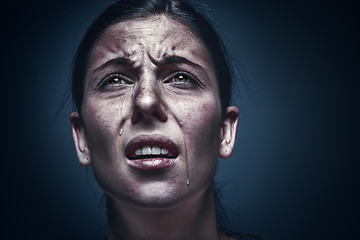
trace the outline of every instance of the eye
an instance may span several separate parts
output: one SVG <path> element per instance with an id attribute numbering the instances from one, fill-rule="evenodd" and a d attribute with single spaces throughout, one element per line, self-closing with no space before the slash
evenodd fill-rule
<path id="1" fill-rule="evenodd" d="M 109 85 L 123 84 L 127 83 L 122 79 L 117 77 L 113 78 L 111 78 L 108 82 Z"/>
<path id="2" fill-rule="evenodd" d="M 196 77 L 189 73 L 187 72 L 180 71 L 176 72 L 167 77 L 167 79 L 163 82 L 169 84 L 169 87 L 174 87 L 180 89 L 188 90 L 193 89 L 193 90 L 200 89 L 204 89 L 204 87 L 201 81 L 199 81 Z"/>
<path id="3" fill-rule="evenodd" d="M 193 79 L 192 79 L 188 76 L 184 74 L 177 74 L 179 75 L 175 75 L 169 82 L 184 83 L 189 83 L 193 82 Z"/>
<path id="4" fill-rule="evenodd" d="M 108 76 L 100 83 L 99 90 L 104 90 L 115 87 L 119 87 L 126 86 L 133 83 L 130 79 L 124 76 L 117 74 L 113 74 Z"/>
<path id="5" fill-rule="evenodd" d="M 176 72 L 172 74 L 163 82 L 166 83 L 170 83 L 177 87 L 183 88 L 198 87 L 202 87 L 202 85 L 200 81 L 195 77 L 191 74 L 186 72 Z"/>
<path id="6" fill-rule="evenodd" d="M 106 77 L 105 83 L 106 81 L 108 85 L 113 85 L 128 84 L 132 84 L 129 80 L 125 80 L 125 79 L 119 76 L 111 76 L 107 78 Z"/>

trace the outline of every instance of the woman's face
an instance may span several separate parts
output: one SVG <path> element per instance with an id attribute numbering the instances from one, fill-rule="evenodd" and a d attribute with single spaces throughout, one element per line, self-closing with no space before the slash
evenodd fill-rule
<path id="1" fill-rule="evenodd" d="M 76 112 L 71 115 L 74 139 L 80 162 L 84 165 L 92 165 L 96 179 L 107 195 L 114 199 L 142 206 L 169 206 L 191 196 L 197 196 L 211 185 L 215 174 L 218 154 L 226 159 L 231 153 L 234 142 L 238 112 L 234 106 L 222 120 L 217 79 L 209 54 L 202 41 L 186 27 L 179 22 L 165 16 L 158 16 L 149 18 L 124 21 L 111 26 L 104 31 L 91 50 L 88 60 L 81 117 Z"/>

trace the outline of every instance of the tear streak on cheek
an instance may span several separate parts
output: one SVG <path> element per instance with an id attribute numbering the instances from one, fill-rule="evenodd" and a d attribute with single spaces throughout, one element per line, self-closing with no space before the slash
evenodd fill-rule
<path id="1" fill-rule="evenodd" d="M 185 154 L 186 173 L 186 183 L 188 187 L 190 185 L 190 181 L 189 164 L 188 155 L 187 144 L 184 132 L 182 127 L 183 125 L 176 116 L 174 113 L 173 116 L 176 121 L 178 125 L 180 130 L 181 130 L 183 137 L 184 146 Z"/>
<path id="2" fill-rule="evenodd" d="M 120 114 L 121 118 L 122 118 L 118 127 L 118 132 L 120 136 L 122 135 L 124 131 L 123 126 L 125 123 L 127 119 L 131 119 L 130 112 L 127 114 L 125 113 L 124 106 L 126 98 L 124 98 L 121 105 L 120 112 L 121 110 Z"/>
<path id="3" fill-rule="evenodd" d="M 186 174 L 186 183 L 189 187 L 190 183 L 190 179 L 189 164 L 188 154 L 187 143 L 184 132 L 183 127 L 184 124 L 175 116 L 177 116 L 176 114 L 172 114 L 182 133 L 183 137 L 184 146 L 185 154 Z M 201 105 L 202 107 L 198 109 L 192 111 L 195 112 L 199 112 L 203 113 L 205 112 L 206 113 L 205 117 L 203 114 L 202 118 L 199 118 L 199 122 L 204 122 L 204 119 L 206 119 L 210 117 L 213 117 L 214 109 L 213 104 L 209 103 L 210 104 Z M 208 109 L 206 110 L 204 111 L 204 109 Z M 185 118 L 183 119 L 187 119 L 189 118 Z M 215 120 L 217 119 L 212 119 Z"/>

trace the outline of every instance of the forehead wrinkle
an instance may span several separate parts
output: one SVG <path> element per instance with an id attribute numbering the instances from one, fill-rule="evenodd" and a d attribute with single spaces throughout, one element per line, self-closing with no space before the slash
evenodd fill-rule
<path id="1" fill-rule="evenodd" d="M 177 20 L 166 16 L 160 16 L 155 18 L 149 18 L 120 22 L 111 26 L 105 30 L 99 39 L 92 54 L 93 60 L 93 66 L 100 65 L 111 59 L 118 58 L 127 58 L 138 66 L 140 66 L 146 58 L 151 58 L 159 62 L 166 57 L 176 55 L 191 59 L 195 57 L 206 61 L 211 69 L 211 59 L 209 63 L 204 55 L 208 55 L 207 51 L 203 49 L 204 45 L 201 39 L 188 27 Z M 200 64 L 206 69 L 206 65 Z"/>
<path id="2" fill-rule="evenodd" d="M 139 55 L 137 47 L 133 47 L 131 43 L 128 39 L 121 37 L 122 33 L 114 34 L 111 31 L 107 34 L 104 32 L 103 36 L 99 38 L 99 41 L 95 45 L 89 58 L 95 59 L 93 68 L 95 69 L 99 67 L 106 62 L 112 59 L 121 58 L 126 58 L 135 63 L 138 53 Z M 143 44 L 139 44 L 140 47 L 144 48 Z M 105 42 L 107 44 L 102 44 Z"/>
<path id="3" fill-rule="evenodd" d="M 193 35 L 190 35 L 186 38 L 190 40 L 188 41 L 184 40 L 183 35 L 180 35 L 175 38 L 170 34 L 174 33 L 174 35 L 181 33 L 181 34 L 185 34 L 186 32 L 171 31 L 167 31 L 166 34 L 164 33 L 161 40 L 158 42 L 154 43 L 150 46 L 147 47 L 147 53 L 148 57 L 157 61 L 161 61 L 161 59 L 168 57 L 166 56 L 178 55 L 175 53 L 179 52 L 179 54 L 183 50 L 187 51 L 188 49 L 188 43 L 193 40 L 189 37 Z"/>
<path id="4" fill-rule="evenodd" d="M 147 55 L 150 59 L 154 59 L 159 60 L 163 58 L 169 54 L 169 51 L 171 54 L 171 48 L 167 47 L 164 46 L 160 44 L 155 43 L 153 44 L 147 48 Z"/>
<path id="5" fill-rule="evenodd" d="M 108 37 L 111 39 L 110 44 L 106 44 L 105 46 L 108 46 L 107 50 L 112 53 L 117 54 L 121 57 L 129 57 L 129 58 L 137 53 L 137 51 L 136 47 L 132 46 L 131 39 L 132 41 L 131 36 L 126 38 L 122 36 L 122 32 L 116 34 L 112 34 Z M 143 44 L 142 43 L 138 43 L 138 45 L 142 48 L 143 48 Z M 129 40 L 130 37 L 130 42 Z"/>

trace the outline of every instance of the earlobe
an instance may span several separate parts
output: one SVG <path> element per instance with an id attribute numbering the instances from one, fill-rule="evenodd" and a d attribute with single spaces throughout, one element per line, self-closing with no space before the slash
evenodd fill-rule
<path id="1" fill-rule="evenodd" d="M 90 166 L 91 164 L 90 153 L 87 142 L 87 138 L 85 128 L 82 122 L 78 113 L 77 112 L 73 112 L 70 116 L 70 120 L 72 129 L 72 133 L 73 139 L 80 164 L 84 166 Z"/>
<path id="2" fill-rule="evenodd" d="M 221 136 L 220 141 L 219 152 L 219 156 L 224 159 L 230 157 L 234 148 L 235 143 L 237 126 L 238 122 L 239 111 L 237 107 L 233 106 L 229 106 L 222 121 Z"/>

